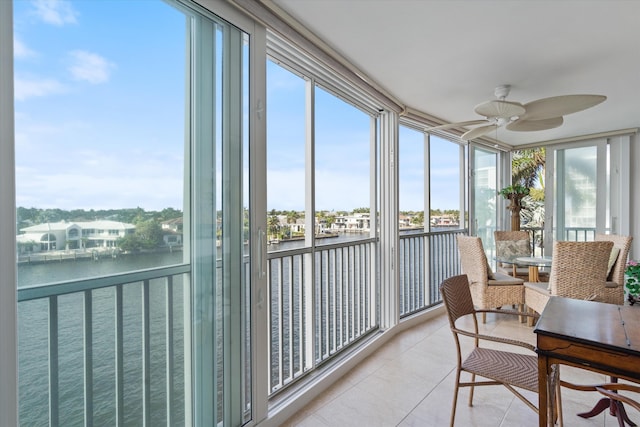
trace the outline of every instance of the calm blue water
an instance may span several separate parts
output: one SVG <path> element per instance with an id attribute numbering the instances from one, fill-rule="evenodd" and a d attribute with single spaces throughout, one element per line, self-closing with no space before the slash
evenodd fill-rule
<path id="1" fill-rule="evenodd" d="M 48 426 L 48 324 L 49 312 L 47 300 L 24 301 L 18 305 L 20 426 Z M 83 300 L 82 295 L 67 295 L 59 297 L 59 346 L 60 426 L 83 426 L 84 420 Z M 93 337 L 94 425 L 101 426 L 115 425 L 115 315 L 115 292 L 112 288 L 93 291 Z M 132 256 L 112 259 L 54 262 L 43 264 L 21 264 L 18 268 L 19 286 L 106 275 L 182 262 L 182 252 Z M 126 425 L 142 425 L 142 344 L 141 283 L 124 286 L 124 413 Z M 151 328 L 151 425 L 166 424 L 166 328 L 166 288 L 161 281 L 152 281 L 150 286 Z M 175 414 L 175 425 L 184 425 L 183 290 L 181 277 L 175 277 L 174 282 L 174 348 L 176 359 L 174 382 L 176 398 L 172 403 Z"/>
<path id="2" fill-rule="evenodd" d="M 20 426 L 48 426 L 48 329 L 49 309 L 47 300 L 21 302 L 18 306 L 19 338 Z M 84 420 L 83 299 L 82 295 L 59 296 L 59 348 L 60 426 L 83 426 Z M 93 319 L 94 425 L 101 426 L 115 425 L 115 321 L 115 292 L 112 288 L 93 291 Z M 54 262 L 39 264 L 19 264 L 18 269 L 19 287 L 90 277 L 102 276 L 166 265 L 182 263 L 183 252 L 103 258 L 98 261 L 87 260 Z M 142 345 L 141 283 L 128 285 L 124 289 L 124 351 L 125 425 L 142 426 Z M 150 298 L 151 302 L 151 400 L 152 412 L 151 425 L 166 425 L 166 375 L 165 371 L 166 355 L 165 319 L 166 289 L 160 281 L 151 282 Z M 184 392 L 183 289 L 181 277 L 174 278 L 174 350 L 176 357 L 174 380 L 176 399 L 172 403 L 175 415 L 175 425 L 184 425 Z M 282 243 L 270 246 L 268 251 L 302 248 L 304 241 Z M 327 239 L 325 245 L 361 239 L 362 235 L 356 234 Z M 274 322 L 278 323 L 277 314 Z"/>

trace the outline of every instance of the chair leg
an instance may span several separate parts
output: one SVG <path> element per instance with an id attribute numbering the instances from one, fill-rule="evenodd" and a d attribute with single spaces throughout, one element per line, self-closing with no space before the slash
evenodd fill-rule
<path id="1" fill-rule="evenodd" d="M 532 327 L 534 324 L 534 317 L 528 317 L 527 319 L 527 323 L 529 327 Z M 532 315 L 534 314 L 534 310 L 530 308 L 527 308 L 528 313 Z"/>
<path id="2" fill-rule="evenodd" d="M 556 381 L 556 388 L 555 397 L 556 401 L 554 407 L 555 405 L 554 416 L 554 421 L 559 427 L 563 427 L 563 416 L 561 398 L 561 391 L 559 365 L 558 365 L 557 369 L 558 369 Z"/>
<path id="3" fill-rule="evenodd" d="M 473 402 L 474 390 L 475 388 L 472 384 L 470 387 L 469 399 L 468 402 L 468 406 L 471 407 L 473 406 Z M 471 374 L 471 383 L 475 383 L 476 379 L 476 375 L 475 374 Z"/>
<path id="4" fill-rule="evenodd" d="M 486 324 L 486 313 L 482 313 L 482 323 L 485 324 Z"/>
<path id="5" fill-rule="evenodd" d="M 458 367 L 456 374 L 456 379 L 454 389 L 454 394 L 452 407 L 450 421 L 450 427 L 454 427 L 455 417 L 457 405 L 457 401 L 459 389 L 460 378 L 461 372 L 459 368 Z"/>
<path id="6" fill-rule="evenodd" d="M 518 307 L 518 311 L 523 312 L 524 312 L 525 308 L 524 309 L 524 304 L 519 304 Z M 519 317 L 519 322 L 522 323 L 526 320 L 525 319 L 521 314 Z"/>

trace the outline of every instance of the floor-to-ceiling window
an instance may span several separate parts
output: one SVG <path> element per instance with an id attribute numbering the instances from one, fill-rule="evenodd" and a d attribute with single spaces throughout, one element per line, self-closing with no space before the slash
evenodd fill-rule
<path id="1" fill-rule="evenodd" d="M 437 136 L 426 134 L 420 129 L 410 125 L 401 125 L 399 131 L 398 169 L 399 177 L 399 220 L 400 240 L 399 263 L 399 307 L 401 316 L 406 316 L 429 307 L 440 300 L 437 285 L 445 278 L 458 273 L 457 251 L 454 236 L 463 232 L 464 226 L 464 146 Z"/>
<path id="2" fill-rule="evenodd" d="M 157 1 L 49 2 L 14 2 L 15 116 L 19 394 L 20 425 L 239 425 L 251 418 L 251 318 L 249 314 L 251 229 L 249 186 L 249 35 L 196 5 Z"/>
<path id="3" fill-rule="evenodd" d="M 471 146 L 470 155 L 470 168 L 471 172 L 470 183 L 470 192 L 472 196 L 471 207 L 471 213 L 470 234 L 478 236 L 482 239 L 485 251 L 489 251 L 493 250 L 494 244 L 494 231 L 499 228 L 497 221 L 498 161 L 498 153 L 478 146 Z"/>
<path id="4" fill-rule="evenodd" d="M 546 204 L 545 241 L 550 242 L 557 240 L 592 240 L 596 233 L 629 234 L 629 207 L 626 202 L 629 192 L 629 183 L 628 176 L 630 168 L 629 156 L 630 138 L 626 134 L 609 137 L 551 146 L 547 147 L 546 178 L 547 183 L 545 200 Z M 550 253 L 551 246 L 546 244 L 547 253 Z"/>
<path id="5" fill-rule="evenodd" d="M 311 370 L 326 362 L 377 327 L 376 235 L 377 169 L 377 120 L 374 108 L 363 108 L 333 85 L 317 79 L 313 71 L 300 71 L 293 57 L 281 62 L 278 46 L 272 45 L 273 60 L 267 61 L 267 214 L 268 274 L 270 302 L 269 322 L 270 394 L 279 392 Z"/>

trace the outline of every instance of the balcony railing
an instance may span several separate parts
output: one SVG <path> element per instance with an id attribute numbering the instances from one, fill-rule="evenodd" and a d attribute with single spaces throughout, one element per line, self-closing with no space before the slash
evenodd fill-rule
<path id="1" fill-rule="evenodd" d="M 440 303 L 442 300 L 437 286 L 446 278 L 459 274 L 460 268 L 456 239 L 457 235 L 466 234 L 467 230 L 456 229 L 448 231 L 401 234 L 399 250 L 400 296 L 400 316 L 404 317 Z"/>
<path id="2" fill-rule="evenodd" d="M 179 265 L 89 279 L 18 288 L 20 384 L 20 425 L 175 425 L 184 423 L 184 374 L 183 277 L 190 274 L 190 265 Z"/>
<path id="3" fill-rule="evenodd" d="M 268 256 L 268 282 L 271 296 L 269 316 L 270 328 L 270 395 L 280 391 L 379 327 L 377 312 L 378 306 L 375 265 L 376 239 L 363 239 L 311 248 L 304 248 L 272 252 Z"/>
<path id="4" fill-rule="evenodd" d="M 364 239 L 331 245 L 272 252 L 268 255 L 268 281 L 270 289 L 270 390 L 271 394 L 281 391 L 357 341 L 378 328 L 376 270 L 375 265 L 376 239 Z M 430 233 L 414 233 L 401 236 L 399 253 L 400 291 L 400 314 L 404 317 L 442 302 L 437 286 L 443 279 L 459 273 L 459 264 L 455 235 L 466 234 L 466 229 Z"/>

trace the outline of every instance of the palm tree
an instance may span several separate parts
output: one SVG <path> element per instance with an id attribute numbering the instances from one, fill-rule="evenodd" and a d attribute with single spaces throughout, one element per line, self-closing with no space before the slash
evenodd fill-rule
<path id="1" fill-rule="evenodd" d="M 523 200 L 525 208 L 520 212 L 522 222 L 526 224 L 530 227 L 544 227 L 544 177 L 546 162 L 546 149 L 543 147 L 538 148 L 515 151 L 513 156 L 512 165 L 512 182 L 523 186 L 529 188 L 530 192 Z"/>
<path id="2" fill-rule="evenodd" d="M 277 236 L 278 231 L 280 227 L 280 223 L 279 218 L 275 215 L 269 215 L 267 220 L 268 230 L 270 235 L 271 236 L 267 238 L 270 240 L 274 237 L 272 236 Z"/>
<path id="3" fill-rule="evenodd" d="M 287 212 L 286 216 L 287 220 L 287 224 L 295 224 L 300 217 L 300 214 L 296 211 L 292 210 L 292 211 Z M 291 226 L 289 225 L 288 228 L 288 232 L 290 238 L 293 234 L 293 231 Z"/>
<path id="4" fill-rule="evenodd" d="M 546 151 L 544 147 L 527 149 L 514 152 L 512 163 L 512 183 L 516 183 L 528 188 L 536 187 L 536 183 L 543 185 L 541 178 L 544 174 L 546 158 Z"/>

